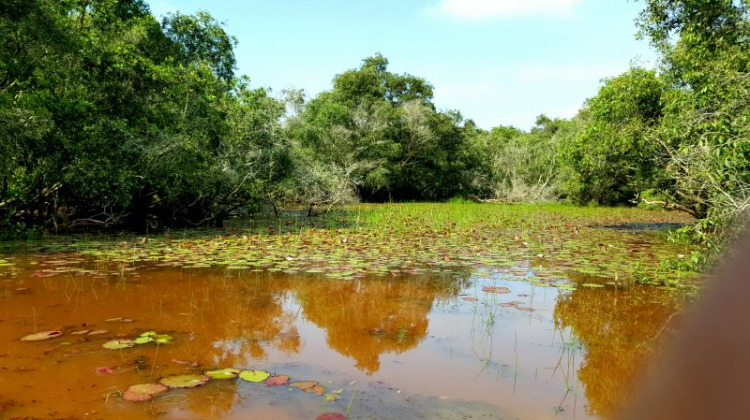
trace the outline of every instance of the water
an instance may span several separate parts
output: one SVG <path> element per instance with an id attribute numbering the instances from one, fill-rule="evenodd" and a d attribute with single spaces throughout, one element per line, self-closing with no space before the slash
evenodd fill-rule
<path id="1" fill-rule="evenodd" d="M 15 265 L 0 272 L 0 340 L 0 418 L 109 419 L 244 419 L 248 418 L 313 419 L 323 412 L 339 412 L 353 419 L 460 418 L 515 419 L 609 419 L 627 402 L 635 379 L 680 318 L 679 301 L 672 293 L 652 288 L 606 284 L 602 289 L 581 286 L 602 280 L 571 275 L 566 280 L 578 285 L 577 290 L 561 290 L 549 285 L 562 279 L 538 280 L 536 271 L 544 269 L 525 262 L 507 268 L 467 267 L 458 273 L 436 270 L 418 275 L 367 276 L 353 280 L 330 279 L 313 274 L 272 273 L 260 270 L 183 269 L 138 262 L 129 266 L 95 264 L 77 254 L 32 254 L 5 258 Z M 335 401 L 298 390 L 234 380 L 213 380 L 201 388 L 169 391 L 143 404 L 124 401 L 120 393 L 132 385 L 159 381 L 162 377 L 228 367 L 258 370 L 321 383 Z M 165 345 L 148 344 L 120 350 L 105 350 L 101 345 L 112 338 L 133 338 L 148 331 L 170 334 L 175 340 Z M 22 336 L 46 330 L 63 330 L 64 336 L 37 342 L 20 341 Z M 32 277 L 49 267 L 71 267 L 51 277 Z M 103 335 L 73 335 L 76 331 L 107 329 Z M 510 294 L 482 291 L 487 286 L 509 288 Z M 97 374 L 99 367 L 110 367 L 114 374 Z"/>

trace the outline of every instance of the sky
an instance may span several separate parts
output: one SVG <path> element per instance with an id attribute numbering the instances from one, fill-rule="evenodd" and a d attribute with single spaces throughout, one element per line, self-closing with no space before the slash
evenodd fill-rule
<path id="1" fill-rule="evenodd" d="M 304 89 L 308 99 L 330 88 L 333 76 L 359 66 L 362 59 L 380 53 L 389 60 L 389 72 L 407 73 L 424 78 L 434 86 L 434 103 L 440 110 L 457 110 L 486 130 L 503 124 L 529 130 L 539 114 L 563 118 L 573 117 L 588 98 L 596 95 L 602 79 L 617 76 L 634 63 L 650 67 L 657 57 L 646 41 L 635 40 L 635 19 L 644 4 L 625 0 L 252 0 L 147 0 L 153 13 L 158 16 L 177 11 L 188 14 L 201 10 L 207 11 L 225 25 L 226 31 L 237 38 L 239 43 L 235 51 L 238 64 L 237 74 L 249 76 L 253 86 L 269 87 L 278 97 L 284 89 Z"/>

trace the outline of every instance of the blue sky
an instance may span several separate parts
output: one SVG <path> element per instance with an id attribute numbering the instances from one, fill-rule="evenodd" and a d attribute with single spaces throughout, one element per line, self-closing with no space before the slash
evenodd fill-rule
<path id="1" fill-rule="evenodd" d="M 531 128 L 537 115 L 544 113 L 552 117 L 572 117 L 588 97 L 595 96 L 601 79 L 621 74 L 634 61 L 649 65 L 656 57 L 646 42 L 636 40 L 634 21 L 643 3 L 624 0 L 244 0 L 148 0 L 153 13 L 159 15 L 178 10 L 183 13 L 205 10 L 224 23 L 228 32 L 238 38 L 238 73 L 250 76 L 253 85 L 269 87 L 277 94 L 288 88 L 304 89 L 309 98 L 330 88 L 332 78 L 345 70 L 358 67 L 362 59 L 379 52 L 389 59 L 391 72 L 408 73 L 425 78 L 435 86 L 435 103 L 440 110 L 456 109 L 485 129 L 500 125 L 512 125 L 525 129 Z"/>

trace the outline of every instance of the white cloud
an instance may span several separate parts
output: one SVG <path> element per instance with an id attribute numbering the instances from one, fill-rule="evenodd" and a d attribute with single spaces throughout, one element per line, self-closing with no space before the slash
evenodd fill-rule
<path id="1" fill-rule="evenodd" d="M 433 11 L 440 15 L 445 15 L 466 20 L 482 20 L 515 16 L 532 15 L 541 15 L 539 14 L 562 16 L 569 16 L 573 14 L 575 7 L 581 4 L 584 0 L 441 0 L 439 5 Z"/>

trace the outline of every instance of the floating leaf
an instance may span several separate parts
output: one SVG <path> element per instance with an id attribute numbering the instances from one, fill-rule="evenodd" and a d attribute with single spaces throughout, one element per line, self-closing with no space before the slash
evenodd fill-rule
<path id="1" fill-rule="evenodd" d="M 296 381 L 289 384 L 290 389 L 291 388 L 297 388 L 301 390 L 306 391 L 315 387 L 319 383 L 316 381 Z"/>
<path id="2" fill-rule="evenodd" d="M 337 413 L 323 413 L 316 418 L 316 420 L 346 420 L 346 418 L 343 414 Z"/>
<path id="3" fill-rule="evenodd" d="M 124 393 L 123 397 L 126 401 L 137 402 L 149 401 L 153 399 L 153 396 L 167 391 L 168 389 L 166 386 L 158 384 L 140 384 L 129 387 Z"/>
<path id="4" fill-rule="evenodd" d="M 127 339 L 118 339 L 112 340 L 106 342 L 102 345 L 105 349 L 116 350 L 134 347 L 137 344 L 133 340 Z"/>
<path id="5" fill-rule="evenodd" d="M 21 338 L 21 341 L 40 341 L 49 339 L 59 337 L 63 335 L 63 331 L 45 331 L 37 333 L 28 335 Z"/>
<path id="6" fill-rule="evenodd" d="M 463 297 L 463 300 L 466 301 L 471 302 L 475 302 L 479 301 L 479 299 L 475 297 Z"/>
<path id="7" fill-rule="evenodd" d="M 601 284 L 598 284 L 586 283 L 582 285 L 583 287 L 592 288 L 604 288 L 605 286 Z"/>
<path id="8" fill-rule="evenodd" d="M 114 370 L 108 367 L 99 367 L 95 369 L 95 371 L 96 373 L 101 375 L 110 374 L 114 374 Z"/>
<path id="9" fill-rule="evenodd" d="M 143 336 L 136 338 L 134 341 L 135 344 L 140 345 L 150 343 L 156 341 L 151 337 L 141 337 Z"/>
<path id="10" fill-rule="evenodd" d="M 249 382 L 253 382 L 257 383 L 262 382 L 270 377 L 271 375 L 270 373 L 263 371 L 242 371 L 239 375 L 240 378 L 244 380 Z"/>
<path id="11" fill-rule="evenodd" d="M 109 330 L 105 330 L 101 329 L 103 330 L 97 330 L 89 332 L 88 335 L 92 335 L 90 336 L 97 335 L 101 335 L 105 334 L 109 332 Z"/>
<path id="12" fill-rule="evenodd" d="M 268 386 L 282 386 L 287 385 L 290 379 L 289 376 L 285 375 L 278 375 L 276 376 L 272 376 L 264 383 Z"/>
<path id="13" fill-rule="evenodd" d="M 81 331 L 72 332 L 71 335 L 82 335 L 89 334 L 90 332 L 90 330 L 79 330 Z"/>
<path id="14" fill-rule="evenodd" d="M 334 402 L 338 400 L 338 395 L 331 393 L 325 395 L 325 401 L 332 402 Z"/>
<path id="15" fill-rule="evenodd" d="M 160 379 L 162 380 L 158 381 L 163 385 L 164 385 L 170 388 L 177 388 L 181 389 L 188 388 L 193 388 L 201 386 L 207 383 L 210 379 L 209 377 L 202 375 L 180 375 Z"/>
<path id="16" fill-rule="evenodd" d="M 483 287 L 482 289 L 484 292 L 491 293 L 506 294 L 511 292 L 510 288 L 504 287 L 491 287 L 487 286 L 489 287 Z"/>
<path id="17" fill-rule="evenodd" d="M 205 376 L 207 376 L 213 379 L 232 379 L 236 378 L 240 374 L 240 370 L 232 368 L 226 368 L 219 370 L 213 370 L 204 372 Z"/>

